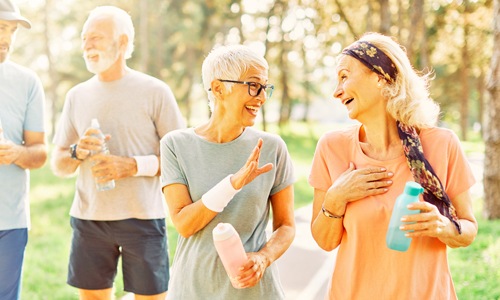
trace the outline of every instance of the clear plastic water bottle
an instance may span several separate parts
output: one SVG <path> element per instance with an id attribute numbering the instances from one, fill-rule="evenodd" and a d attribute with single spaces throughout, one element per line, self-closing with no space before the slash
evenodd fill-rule
<path id="1" fill-rule="evenodd" d="M 240 268 L 247 260 L 247 256 L 238 233 L 230 223 L 219 223 L 213 230 L 213 238 L 215 247 L 232 284 L 234 288 L 240 288 L 237 280 L 236 279 Z"/>
<path id="2" fill-rule="evenodd" d="M 93 135 L 94 136 L 102 140 L 103 142 L 101 150 L 100 154 L 101 153 L 108 155 L 110 154 L 109 150 L 105 141 L 105 137 L 101 130 L 100 129 L 100 125 L 97 119 L 95 119 L 95 118 L 91 120 L 91 127 L 98 130 L 98 133 Z M 103 191 L 110 190 L 115 188 L 115 182 L 114 180 L 110 180 L 110 181 L 99 183 L 96 180 L 96 187 L 98 191 Z M 92 155 L 98 153 L 91 153 Z"/>
<path id="3" fill-rule="evenodd" d="M 409 210 L 407 207 L 410 203 L 419 202 L 419 196 L 424 190 L 420 184 L 412 181 L 408 181 L 405 186 L 404 191 L 397 199 L 394 206 L 389 225 L 386 237 L 386 244 L 390 249 L 405 252 L 409 247 L 411 242 L 411 238 L 405 236 L 405 231 L 398 229 L 404 224 L 412 224 L 409 222 L 402 222 L 401 218 L 406 215 L 419 214 L 420 210 Z"/>

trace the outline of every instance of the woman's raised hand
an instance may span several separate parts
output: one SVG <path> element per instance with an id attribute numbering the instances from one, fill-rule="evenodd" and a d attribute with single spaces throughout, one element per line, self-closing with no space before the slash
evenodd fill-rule
<path id="1" fill-rule="evenodd" d="M 250 155 L 245 164 L 238 172 L 231 176 L 231 183 L 235 189 L 239 190 L 240 189 L 247 184 L 251 182 L 258 176 L 269 171 L 273 168 L 273 164 L 269 163 L 259 168 L 258 166 L 259 164 L 260 153 L 263 143 L 263 141 L 260 137 L 257 144 Z"/>

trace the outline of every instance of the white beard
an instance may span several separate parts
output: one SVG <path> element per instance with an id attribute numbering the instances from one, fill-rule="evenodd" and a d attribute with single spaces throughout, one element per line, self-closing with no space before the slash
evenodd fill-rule
<path id="1" fill-rule="evenodd" d="M 96 50 L 92 50 L 83 53 L 85 54 L 83 55 L 88 71 L 95 74 L 99 74 L 104 72 L 107 70 L 115 63 L 119 56 L 116 45 L 111 45 L 107 50 L 103 51 Z M 89 60 L 88 56 L 98 55 L 98 61 L 96 62 Z"/>

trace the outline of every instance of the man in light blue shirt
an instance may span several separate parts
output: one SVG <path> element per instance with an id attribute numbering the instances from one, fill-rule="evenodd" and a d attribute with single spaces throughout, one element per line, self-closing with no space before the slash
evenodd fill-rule
<path id="1" fill-rule="evenodd" d="M 18 8 L 9 0 L 0 0 L 0 121 L 1 125 L 0 132 L 0 299 L 4 300 L 19 299 L 21 283 L 21 277 L 24 252 L 27 242 L 27 231 L 30 225 L 28 196 L 29 192 L 29 170 L 41 167 L 46 162 L 47 152 L 44 130 L 44 95 L 41 82 L 34 72 L 8 60 L 8 56 L 16 35 L 19 26 L 31 29 L 31 23 L 25 18 L 21 16 Z"/>

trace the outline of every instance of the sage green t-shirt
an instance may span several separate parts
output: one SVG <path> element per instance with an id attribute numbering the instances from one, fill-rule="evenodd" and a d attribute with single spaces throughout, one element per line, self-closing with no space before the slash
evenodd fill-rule
<path id="1" fill-rule="evenodd" d="M 170 132 L 161 141 L 161 174 L 162 187 L 171 184 L 178 183 L 186 185 L 193 201 L 199 201 L 204 194 L 229 174 L 234 174 L 243 166 L 260 138 L 264 139 L 261 153 L 259 167 L 271 162 L 274 168 L 269 172 L 259 176 L 239 192 L 226 207 L 223 212 L 219 213 L 207 226 L 189 238 L 179 237 L 173 264 L 167 299 L 208 299 L 212 300 L 223 299 L 235 299 L 256 300 L 269 299 L 275 300 L 284 298 L 276 264 L 272 264 L 265 272 L 263 277 L 257 285 L 251 288 L 243 289 L 233 288 L 215 249 L 212 237 L 212 231 L 217 224 L 221 222 L 232 224 L 240 235 L 246 252 L 255 252 L 261 249 L 267 241 L 265 230 L 270 217 L 270 196 L 294 183 L 293 165 L 284 142 L 279 136 L 263 132 L 247 127 L 237 139 L 227 143 L 214 143 L 207 141 L 196 135 L 193 128 Z"/>

